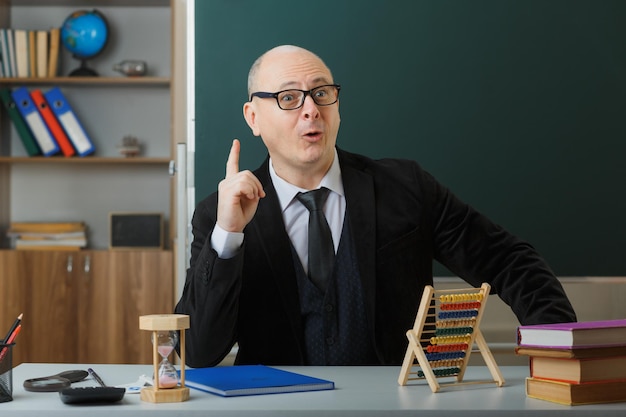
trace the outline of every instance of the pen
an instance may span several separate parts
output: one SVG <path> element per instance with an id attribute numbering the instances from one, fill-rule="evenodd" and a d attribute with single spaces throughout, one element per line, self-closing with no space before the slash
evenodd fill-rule
<path id="1" fill-rule="evenodd" d="M 13 331 L 8 337 L 6 341 L 2 342 L 8 345 L 13 343 L 19 333 L 21 329 L 21 324 L 18 324 Z M 9 348 L 10 347 L 4 347 L 0 353 L 0 362 L 3 360 L 6 355 Z"/>
<path id="2" fill-rule="evenodd" d="M 8 341 L 10 340 L 9 339 L 16 329 L 21 322 L 23 316 L 22 312 L 17 318 L 11 327 L 3 340 L 3 343 L 12 343 Z"/>
<path id="3" fill-rule="evenodd" d="M 102 387 L 106 387 L 106 385 L 100 377 L 92 368 L 88 368 L 88 371 L 91 375 Z"/>

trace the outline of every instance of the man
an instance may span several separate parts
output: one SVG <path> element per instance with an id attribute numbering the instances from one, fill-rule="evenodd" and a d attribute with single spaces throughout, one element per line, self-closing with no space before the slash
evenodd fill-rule
<path id="1" fill-rule="evenodd" d="M 215 192 L 197 206 L 192 223 L 194 236 L 185 287 L 175 312 L 190 315 L 191 326 L 187 333 L 187 364 L 193 367 L 214 366 L 238 343 L 237 364 L 312 364 L 317 365 L 400 364 L 407 346 L 406 331 L 412 328 L 424 285 L 432 284 L 432 265 L 435 258 L 475 287 L 486 281 L 512 309 L 522 324 L 575 321 L 576 316 L 561 286 L 545 262 L 531 246 L 497 226 L 458 199 L 413 161 L 389 159 L 376 161 L 335 147 L 340 123 L 338 94 L 340 90 L 324 62 L 310 51 L 284 44 L 265 53 L 251 67 L 248 82 L 250 100 L 244 104 L 243 114 L 254 135 L 262 138 L 270 156 L 255 172 L 239 171 L 240 142 L 234 140 L 226 166 L 226 176 Z M 319 219 L 319 213 L 310 212 L 300 193 L 321 188 L 326 198 L 323 208 L 332 236 L 330 269 L 321 283 L 312 278 L 326 261 L 308 261 L 318 256 L 308 249 L 309 217 Z"/>

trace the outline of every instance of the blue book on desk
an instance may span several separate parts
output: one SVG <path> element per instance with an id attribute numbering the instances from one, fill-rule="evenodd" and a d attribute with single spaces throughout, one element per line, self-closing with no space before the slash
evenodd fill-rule
<path id="1" fill-rule="evenodd" d="M 227 397 L 238 396 L 266 394 L 326 390 L 334 389 L 334 382 L 262 365 L 241 365 L 239 366 L 230 366 L 187 369 L 185 373 L 185 385 L 195 389 Z"/>

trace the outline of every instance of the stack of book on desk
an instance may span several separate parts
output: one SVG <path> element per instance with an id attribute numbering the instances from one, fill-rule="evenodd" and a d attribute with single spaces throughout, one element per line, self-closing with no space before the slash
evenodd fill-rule
<path id="1" fill-rule="evenodd" d="M 529 397 L 570 405 L 626 401 L 626 318 L 617 320 L 593 321 L 586 322 L 522 326 L 518 327 L 518 343 L 516 354 L 529 356 L 530 364 L 530 377 L 526 379 L 526 392 Z"/>
<path id="2" fill-rule="evenodd" d="M 83 222 L 12 222 L 6 235 L 12 240 L 12 246 L 16 249 L 47 250 L 78 250 L 87 246 L 86 227 Z"/>

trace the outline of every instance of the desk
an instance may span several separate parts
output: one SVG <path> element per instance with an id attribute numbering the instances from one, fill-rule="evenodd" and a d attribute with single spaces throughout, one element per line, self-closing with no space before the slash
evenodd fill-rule
<path id="1" fill-rule="evenodd" d="M 444 417 L 525 416 L 529 415 L 548 416 L 564 415 L 573 416 L 625 416 L 626 403 L 591 405 L 569 407 L 550 402 L 526 398 L 523 379 L 529 374 L 526 367 L 500 367 L 507 384 L 499 388 L 494 384 L 477 384 L 443 388 L 439 393 L 432 393 L 425 381 L 416 381 L 405 387 L 397 384 L 400 367 L 282 367 L 280 368 L 334 381 L 336 390 L 225 398 L 191 389 L 190 399 L 186 402 L 155 404 L 141 401 L 138 394 L 126 394 L 122 402 L 112 405 L 86 406 L 66 405 L 61 402 L 57 393 L 37 393 L 25 391 L 22 386 L 25 379 L 55 374 L 64 370 L 94 368 L 106 383 L 113 385 L 135 382 L 141 374 L 152 375 L 152 365 L 44 364 L 21 364 L 14 369 L 13 377 L 14 385 L 13 402 L 0 403 L 0 415 L 9 417 L 35 416 L 39 417 L 84 416 L 94 417 L 177 416 L 255 416 L 273 417 L 326 416 L 395 416 Z M 487 367 L 470 367 L 466 370 L 465 381 L 489 378 Z M 72 385 L 96 386 L 94 380 L 87 380 Z"/>

